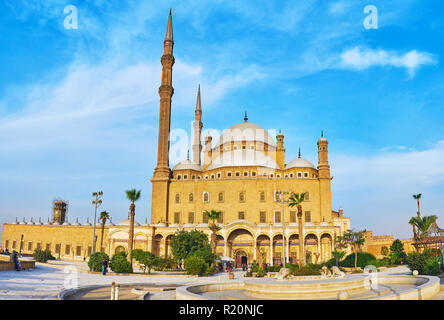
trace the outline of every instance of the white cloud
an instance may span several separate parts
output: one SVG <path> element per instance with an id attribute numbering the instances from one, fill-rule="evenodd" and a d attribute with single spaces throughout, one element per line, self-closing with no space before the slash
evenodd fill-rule
<path id="1" fill-rule="evenodd" d="M 387 51 L 382 49 L 376 50 L 358 47 L 353 48 L 345 51 L 341 54 L 341 62 L 344 67 L 359 70 L 363 70 L 375 66 L 390 66 L 407 69 L 409 77 L 413 77 L 418 68 L 424 65 L 437 64 L 437 59 L 432 54 L 425 52 L 420 52 L 413 50 L 403 54 L 401 54 L 391 51 Z"/>
<path id="2" fill-rule="evenodd" d="M 442 195 L 438 191 L 444 187 L 444 168 L 443 164 L 444 154 L 444 139 L 431 148 L 421 151 L 411 150 L 407 147 L 398 148 L 390 152 L 393 147 L 383 148 L 387 150 L 372 157 L 345 155 L 331 155 L 332 174 L 335 178 L 333 182 L 333 201 L 338 205 L 342 205 L 352 219 L 352 224 L 368 229 L 375 228 L 378 233 L 394 233 L 399 236 L 408 237 L 411 231 L 407 223 L 409 217 L 415 215 L 415 205 L 412 201 L 412 194 L 423 193 L 424 214 L 436 214 L 444 219 L 444 211 L 442 207 Z"/>

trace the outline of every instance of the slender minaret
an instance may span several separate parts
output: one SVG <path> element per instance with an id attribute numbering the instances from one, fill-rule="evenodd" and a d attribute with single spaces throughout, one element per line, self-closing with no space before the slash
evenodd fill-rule
<path id="1" fill-rule="evenodd" d="M 201 165 L 201 153 L 202 149 L 201 138 L 201 133 L 203 125 L 201 121 L 202 116 L 201 97 L 200 89 L 200 85 L 199 85 L 198 89 L 196 105 L 195 112 L 195 120 L 193 124 L 194 128 L 194 133 L 193 156 L 193 162 L 199 165 Z"/>
<path id="2" fill-rule="evenodd" d="M 164 53 L 161 59 L 162 67 L 162 75 L 161 86 L 159 87 L 160 105 L 159 130 L 158 141 L 158 152 L 157 165 L 154 172 L 154 178 L 169 177 L 170 172 L 169 163 L 169 141 L 171 113 L 171 101 L 174 91 L 172 84 L 172 70 L 175 60 L 173 53 L 173 47 L 174 43 L 173 39 L 172 18 L 170 9 L 166 34 L 164 42 Z"/>
<path id="3" fill-rule="evenodd" d="M 328 141 L 324 136 L 322 131 L 321 136 L 317 143 L 318 147 L 318 167 L 320 190 L 320 214 L 319 221 L 325 221 L 329 222 L 332 218 L 331 197 L 331 185 L 330 166 L 328 160 Z"/>
<path id="4" fill-rule="evenodd" d="M 171 115 L 171 101 L 174 91 L 172 84 L 172 70 L 175 60 L 173 53 L 173 47 L 174 43 L 173 38 L 172 17 L 170 9 L 166 34 L 164 42 L 164 52 L 161 58 L 162 72 L 161 86 L 159 88 L 160 104 L 159 127 L 158 146 L 157 165 L 154 171 L 153 179 L 151 179 L 152 185 L 151 218 L 152 223 L 156 223 L 159 221 L 165 221 L 168 225 L 168 191 L 170 178 L 169 157 L 169 142 Z"/>
<path id="5" fill-rule="evenodd" d="M 276 156 L 276 161 L 279 166 L 282 170 L 285 169 L 285 156 L 284 139 L 284 135 L 283 135 L 280 130 L 279 133 L 276 137 L 277 141 Z"/>

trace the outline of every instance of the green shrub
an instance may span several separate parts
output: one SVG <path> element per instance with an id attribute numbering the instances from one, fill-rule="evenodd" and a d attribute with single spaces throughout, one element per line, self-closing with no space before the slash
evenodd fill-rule
<path id="1" fill-rule="evenodd" d="M 140 249 L 135 249 L 137 250 L 133 250 L 133 258 L 138 262 L 140 267 L 143 271 L 144 274 L 147 270 L 149 275 L 150 273 L 151 275 L 151 270 L 152 268 L 157 266 L 158 262 L 158 258 L 152 253 L 147 251 L 144 251 Z"/>
<path id="2" fill-rule="evenodd" d="M 192 275 L 202 275 L 206 272 L 207 266 L 206 262 L 205 261 L 202 257 L 195 256 L 191 256 L 187 258 L 186 258 L 184 263 L 187 274 Z"/>
<path id="3" fill-rule="evenodd" d="M 274 266 L 269 266 L 265 268 L 265 271 L 270 272 L 279 272 L 281 268 L 281 266 L 279 265 L 272 265 Z"/>
<path id="4" fill-rule="evenodd" d="M 53 257 L 50 250 L 46 250 L 36 249 L 33 254 L 33 257 L 36 262 L 40 262 L 45 263 L 49 260 L 55 260 L 55 257 Z"/>
<path id="5" fill-rule="evenodd" d="M 265 268 L 260 267 L 257 272 L 256 277 L 264 277 L 266 275 L 267 271 L 266 272 Z"/>
<path id="6" fill-rule="evenodd" d="M 415 252 L 409 253 L 405 259 L 408 266 L 411 271 L 418 270 L 419 274 L 426 275 L 435 275 L 439 274 L 439 256 L 437 251 L 431 250 L 426 250 L 421 253 Z"/>
<path id="7" fill-rule="evenodd" d="M 103 259 L 106 259 L 108 261 L 109 261 L 109 257 L 106 253 L 102 252 L 96 252 L 89 257 L 88 264 L 89 269 L 96 272 L 100 272 L 102 269 L 102 263 Z M 94 261 L 94 266 L 92 270 L 92 267 Z"/>
<path id="8" fill-rule="evenodd" d="M 212 275 L 218 272 L 217 268 L 215 264 L 213 264 L 210 268 L 207 264 L 206 268 L 206 272 L 205 270 L 204 274 L 206 276 Z"/>
<path id="9" fill-rule="evenodd" d="M 398 239 L 396 239 L 392 244 L 390 247 L 390 252 L 389 256 L 391 261 L 391 264 L 399 265 L 400 264 L 405 263 L 406 255 L 404 251 L 404 246 L 402 242 Z"/>
<path id="10" fill-rule="evenodd" d="M 259 268 L 259 266 L 256 262 L 253 262 L 252 266 L 251 264 L 251 271 L 254 272 L 258 272 Z"/>
<path id="11" fill-rule="evenodd" d="M 111 264 L 111 270 L 117 273 L 130 273 L 132 272 L 131 263 L 127 260 L 127 256 L 126 252 L 119 252 L 112 257 Z"/>
<path id="12" fill-rule="evenodd" d="M 357 267 L 364 268 L 368 265 L 369 265 L 373 264 L 371 263 L 377 260 L 375 256 L 369 253 L 365 252 L 358 252 L 357 255 Z M 339 263 L 340 266 L 345 267 L 354 267 L 355 265 L 355 254 L 353 253 L 349 255 L 344 259 L 344 260 Z"/>
<path id="13" fill-rule="evenodd" d="M 315 268 L 314 268 L 307 266 L 301 266 L 303 267 L 296 268 L 291 274 L 295 276 L 306 276 L 315 275 L 319 275 L 321 274 L 320 270 L 318 270 Z"/>

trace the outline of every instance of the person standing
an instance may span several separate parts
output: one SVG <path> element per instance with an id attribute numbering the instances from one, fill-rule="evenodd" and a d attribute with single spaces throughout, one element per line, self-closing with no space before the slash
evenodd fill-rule
<path id="1" fill-rule="evenodd" d="M 108 266 L 108 262 L 105 257 L 102 261 L 102 274 L 105 275 L 106 275 L 107 270 Z"/>

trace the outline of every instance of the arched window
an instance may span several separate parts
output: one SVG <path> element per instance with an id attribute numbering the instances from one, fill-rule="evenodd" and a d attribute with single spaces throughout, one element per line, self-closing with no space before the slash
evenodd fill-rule
<path id="1" fill-rule="evenodd" d="M 194 195 L 195 194 L 191 193 L 189 195 L 189 201 L 190 203 L 194 202 Z"/>
<path id="2" fill-rule="evenodd" d="M 218 196 L 218 200 L 219 202 L 223 202 L 224 200 L 224 193 L 223 192 L 219 192 Z"/>
<path id="3" fill-rule="evenodd" d="M 209 194 L 208 192 L 204 192 L 203 195 L 203 202 L 207 203 L 208 201 L 209 203 Z"/>
<path id="4" fill-rule="evenodd" d="M 175 203 L 180 203 L 180 193 L 176 193 L 175 198 Z"/>
<path id="5" fill-rule="evenodd" d="M 245 191 L 244 193 L 243 191 L 239 193 L 239 200 L 240 202 L 244 202 L 245 200 Z"/>

